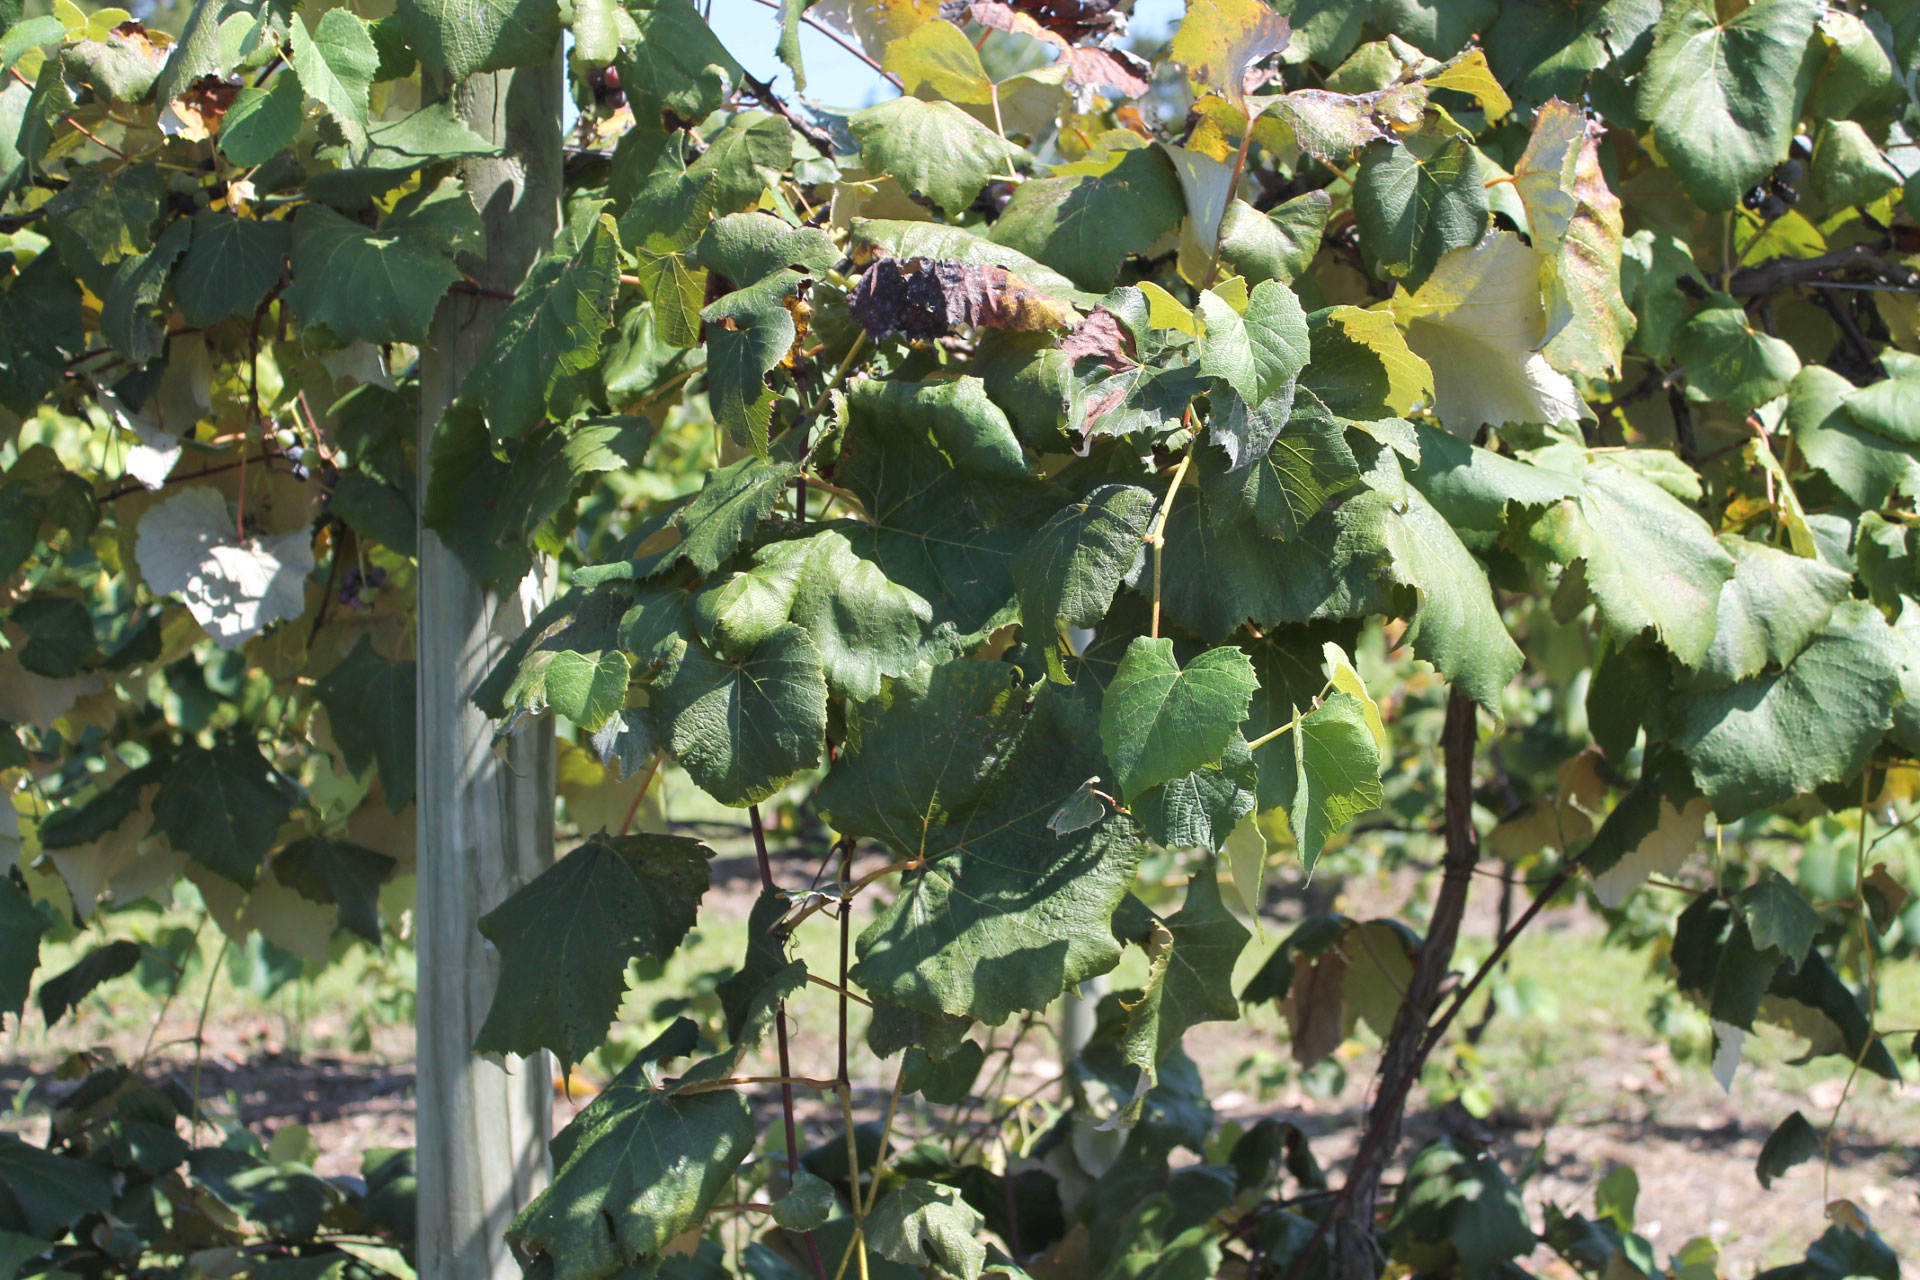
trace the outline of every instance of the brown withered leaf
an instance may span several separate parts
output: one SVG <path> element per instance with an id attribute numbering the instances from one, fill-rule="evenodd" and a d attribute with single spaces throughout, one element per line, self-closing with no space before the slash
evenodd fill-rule
<path id="1" fill-rule="evenodd" d="M 167 105 L 160 122 L 163 132 L 191 141 L 203 141 L 217 134 L 224 116 L 238 96 L 241 86 L 211 74 L 192 81 L 184 92 Z"/>
<path id="2" fill-rule="evenodd" d="M 1883 932 L 1890 928 L 1904 907 L 1910 895 L 1905 887 L 1889 873 L 1886 863 L 1880 862 L 1863 883 L 1863 896 L 1876 929 Z"/>
<path id="3" fill-rule="evenodd" d="M 1345 1040 L 1343 987 L 1347 965 L 1347 959 L 1336 945 L 1315 956 L 1295 955 L 1294 975 L 1282 1005 L 1282 1011 L 1289 1025 L 1291 1054 L 1301 1066 L 1309 1066 L 1331 1054 Z"/>
<path id="4" fill-rule="evenodd" d="M 1075 364 L 1086 358 L 1096 359 L 1109 370 L 1118 371 L 1135 365 L 1133 337 L 1115 315 L 1103 306 L 1097 306 L 1056 346 Z"/>
<path id="5" fill-rule="evenodd" d="M 882 258 L 869 265 L 848 300 L 849 312 L 875 338 L 897 333 L 915 341 L 930 341 L 951 335 L 961 325 L 1010 330 L 1052 330 L 1073 327 L 1078 317 L 1068 304 L 1045 295 L 1003 266 L 980 266 L 917 257 L 909 259 Z"/>

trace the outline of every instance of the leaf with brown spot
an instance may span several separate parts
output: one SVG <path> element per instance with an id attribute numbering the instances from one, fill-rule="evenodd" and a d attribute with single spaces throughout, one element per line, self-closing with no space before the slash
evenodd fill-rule
<path id="1" fill-rule="evenodd" d="M 1075 365 L 1082 359 L 1096 359 L 1108 370 L 1119 371 L 1136 365 L 1133 337 L 1115 315 L 1103 306 L 1096 306 L 1088 316 L 1056 345 Z"/>
<path id="2" fill-rule="evenodd" d="M 1009 330 L 1062 330 L 1075 324 L 1078 316 L 1068 304 L 1042 294 L 1007 268 L 916 258 L 902 260 L 886 258 L 871 263 L 847 301 L 850 313 L 875 338 L 898 333 L 913 341 L 928 341 L 947 336 L 963 325 Z"/>
<path id="3" fill-rule="evenodd" d="M 225 115 L 239 94 L 241 87 L 212 74 L 195 79 L 183 93 L 169 104 L 161 120 L 162 131 L 189 141 L 203 141 L 216 135 Z"/>

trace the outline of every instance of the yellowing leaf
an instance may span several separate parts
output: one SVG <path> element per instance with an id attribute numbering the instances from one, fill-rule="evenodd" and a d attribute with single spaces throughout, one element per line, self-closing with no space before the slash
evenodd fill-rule
<path id="1" fill-rule="evenodd" d="M 1489 122 L 1497 121 L 1511 109 L 1511 99 L 1490 70 L 1484 51 L 1476 48 L 1468 51 L 1449 63 L 1439 72 L 1425 78 L 1429 87 L 1451 88 L 1472 95 L 1480 104 Z"/>
<path id="2" fill-rule="evenodd" d="M 588 750 L 563 739 L 557 743 L 557 792 L 566 802 L 566 812 L 583 834 L 603 831 L 619 834 L 630 810 L 635 813 L 629 831 L 663 833 L 667 830 L 659 785 L 652 786 L 654 770 L 644 768 L 624 779 L 618 767 L 608 768 Z M 634 801 L 645 788 L 648 794 L 635 812 Z"/>
<path id="3" fill-rule="evenodd" d="M 1600 378 L 1614 375 L 1636 321 L 1620 291 L 1623 225 L 1620 201 L 1606 184 L 1598 160 L 1599 129 L 1579 108 L 1555 99 L 1539 108 L 1527 147 L 1516 167 L 1513 179 L 1526 213 L 1530 238 L 1542 257 L 1542 284 L 1548 311 L 1546 331 L 1549 358 L 1560 369 Z"/>
<path id="4" fill-rule="evenodd" d="M 1434 397 L 1434 374 L 1427 362 L 1409 347 L 1407 339 L 1389 312 L 1349 306 L 1336 306 L 1328 317 L 1341 327 L 1348 339 L 1366 347 L 1380 360 L 1388 376 L 1387 405 L 1397 414 L 1404 416 Z"/>
<path id="5" fill-rule="evenodd" d="M 1228 837 L 1225 845 L 1232 888 L 1264 937 L 1259 907 L 1263 894 L 1267 852 L 1266 840 L 1255 815 L 1249 815 L 1238 823 Z"/>
<path id="6" fill-rule="evenodd" d="M 1286 48 L 1291 34 L 1288 21 L 1259 0 L 1190 0 L 1185 16 L 1171 43 L 1170 57 L 1187 68 L 1189 79 L 1197 93 L 1210 89 L 1219 93 L 1245 113 L 1245 81 L 1248 70 L 1261 59 Z"/>
<path id="7" fill-rule="evenodd" d="M 906 93 L 928 100 L 946 100 L 962 106 L 991 103 L 993 84 L 971 42 L 953 22 L 929 21 L 888 45 L 881 65 L 899 78 Z"/>
<path id="8" fill-rule="evenodd" d="M 1366 723 L 1376 741 L 1382 761 L 1388 759 L 1389 743 L 1380 710 L 1345 651 L 1336 643 L 1329 641 L 1323 645 L 1323 660 L 1333 689 L 1354 695 L 1362 704 Z"/>
<path id="9" fill-rule="evenodd" d="M 1173 329 L 1195 336 L 1200 334 L 1199 324 L 1192 311 L 1161 287 L 1150 281 L 1143 281 L 1139 287 L 1149 305 L 1148 322 L 1150 327 L 1156 329 Z"/>
<path id="10" fill-rule="evenodd" d="M 941 0 L 824 0 L 812 8 L 809 13 L 857 39 L 869 54 L 877 58 L 884 56 L 892 42 L 904 38 L 923 24 L 937 18 Z"/>
<path id="11" fill-rule="evenodd" d="M 1450 251 L 1442 257 L 1429 279 L 1413 294 L 1398 293 L 1389 306 L 1395 319 L 1406 327 L 1408 345 L 1425 360 L 1434 372 L 1435 414 L 1449 431 L 1468 437 L 1486 424 L 1562 422 L 1592 416 L 1569 378 L 1553 369 L 1539 350 L 1546 338 L 1546 312 L 1540 288 L 1540 261 L 1535 251 L 1512 232 L 1497 232 L 1471 247 Z"/>

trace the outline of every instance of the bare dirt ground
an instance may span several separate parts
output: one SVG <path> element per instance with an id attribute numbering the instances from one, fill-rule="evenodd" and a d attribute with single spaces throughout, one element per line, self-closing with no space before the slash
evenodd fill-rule
<path id="1" fill-rule="evenodd" d="M 1735 1278 L 1794 1259 L 1824 1227 L 1823 1206 L 1832 1197 L 1854 1200 L 1911 1266 L 1920 1261 L 1920 1085 L 1857 1081 L 1834 1137 L 1831 1165 L 1811 1161 L 1762 1191 L 1753 1164 L 1771 1126 L 1796 1107 L 1823 1129 L 1839 1098 L 1846 1066 L 1829 1057 L 1813 1068 L 1785 1065 L 1786 1051 L 1751 1055 L 1729 1095 L 1718 1090 L 1698 1057 L 1678 1057 L 1622 993 L 1644 982 L 1645 958 L 1597 948 L 1598 922 L 1572 909 L 1552 914 L 1513 953 L 1516 971 L 1538 964 L 1547 975 L 1576 955 L 1582 971 L 1559 983 L 1554 1017 L 1496 1015 L 1479 1050 L 1495 1107 L 1479 1120 L 1459 1104 L 1415 1096 L 1401 1155 L 1444 1132 L 1490 1144 L 1510 1172 L 1536 1164 L 1525 1191 L 1529 1202 L 1590 1210 L 1593 1185 L 1619 1163 L 1631 1164 L 1640 1179 L 1639 1229 L 1664 1257 L 1695 1236 L 1710 1236 L 1722 1249 L 1722 1274 Z M 212 1020 L 199 1066 L 201 1096 L 219 1101 L 264 1139 L 294 1123 L 310 1130 L 322 1175 L 356 1175 L 364 1152 L 413 1141 L 412 1033 L 406 1025 L 379 1029 L 371 1050 L 354 1053 L 320 1047 L 339 1037 L 340 1012 L 321 1011 L 297 1023 L 281 1008 Z M 1332 1172 L 1351 1154 L 1363 1116 L 1376 1055 L 1363 1050 L 1344 1060 L 1345 1082 L 1309 1091 L 1297 1076 L 1261 1082 L 1286 1056 L 1284 1026 L 1270 1008 L 1241 1023 L 1203 1025 L 1187 1037 L 1220 1117 L 1248 1123 L 1267 1115 L 1293 1120 L 1315 1137 L 1316 1154 Z M 137 1055 L 148 1031 L 96 1007 L 57 1037 L 17 1035 L 0 1058 L 0 1098 L 12 1095 L 26 1075 L 85 1043 L 104 1043 L 125 1059 Z M 664 974 L 654 994 L 679 990 L 690 975 L 736 956 L 742 921 L 755 891 L 749 862 L 725 858 L 702 925 L 710 936 L 689 941 L 684 967 Z M 1017 1056 L 998 1098 L 1050 1097 L 1060 1073 L 1049 1039 L 1035 1035 Z M 817 992 L 821 1016 L 796 1023 L 794 1071 L 829 1076 L 834 1052 L 830 993 Z M 186 1039 L 154 1055 L 152 1066 L 192 1080 L 192 1010 L 173 1010 L 155 1040 Z M 838 1125 L 838 1112 L 812 1100 L 802 1104 L 803 1143 L 822 1140 Z M 892 1076 L 890 1063 L 855 1091 L 863 1119 L 882 1110 Z M 592 1078 L 579 1078 L 573 1096 L 556 1086 L 554 1127 L 562 1127 L 591 1096 Z M 0 1125 L 33 1130 L 45 1124 L 39 1099 L 31 1097 Z M 1289 925 L 1270 925 L 1247 968 L 1283 937 Z M 776 1095 L 768 1090 L 758 1107 L 771 1124 L 777 1115 Z M 1534 1260 L 1548 1273 L 1565 1268 L 1544 1251 Z M 782 875 L 806 879 L 796 864 Z"/>

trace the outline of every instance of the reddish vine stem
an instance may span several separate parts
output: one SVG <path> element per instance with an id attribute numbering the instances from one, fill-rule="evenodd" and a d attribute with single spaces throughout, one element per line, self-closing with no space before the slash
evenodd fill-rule
<path id="1" fill-rule="evenodd" d="M 783 1000 L 776 1012 L 775 1024 L 779 1074 L 782 1079 L 781 1088 L 782 1111 L 790 1186 L 797 1182 L 799 1160 L 789 1040 L 785 1020 L 785 1006 Z M 749 806 L 749 815 L 763 891 L 776 891 L 762 816 L 757 804 Z M 805 1246 L 817 1280 L 827 1280 L 825 1265 L 812 1230 L 802 1234 Z"/>
<path id="2" fill-rule="evenodd" d="M 647 768 L 647 774 L 629 807 L 617 835 L 625 836 L 631 828 L 640 807 L 649 791 L 654 780 L 663 757 L 662 753 L 656 751 Z"/>

